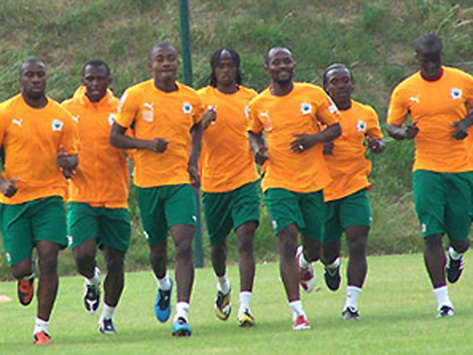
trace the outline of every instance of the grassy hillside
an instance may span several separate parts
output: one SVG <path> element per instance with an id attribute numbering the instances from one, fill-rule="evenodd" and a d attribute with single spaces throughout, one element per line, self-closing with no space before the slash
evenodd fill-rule
<path id="1" fill-rule="evenodd" d="M 268 84 L 268 78 L 263 69 L 263 55 L 269 47 L 280 45 L 292 48 L 297 62 L 296 80 L 319 83 L 324 67 L 335 62 L 343 62 L 353 69 L 357 87 L 355 97 L 361 101 L 373 105 L 383 122 L 390 91 L 402 78 L 417 70 L 411 42 L 424 32 L 436 32 L 444 38 L 444 62 L 473 73 L 473 2 L 469 0 L 374 0 L 321 1 L 307 0 L 242 0 L 238 1 L 216 0 L 190 0 L 192 53 L 195 87 L 205 86 L 210 71 L 208 63 L 211 52 L 222 46 L 231 46 L 241 53 L 244 81 L 246 85 L 260 90 Z M 146 0 L 1 0 L 0 8 L 0 101 L 17 93 L 18 66 L 26 57 L 34 55 L 44 59 L 49 69 L 48 94 L 60 101 L 70 96 L 79 83 L 81 67 L 86 60 L 100 57 L 110 64 L 114 78 L 112 89 L 119 96 L 128 86 L 148 78 L 147 57 L 149 49 L 158 42 L 166 41 L 179 45 L 179 18 L 177 1 Z M 411 143 L 389 142 L 385 153 L 374 159 L 373 179 L 375 183 L 372 193 L 374 224 L 370 239 L 370 253 L 395 253 L 419 250 L 420 242 L 418 227 L 413 210 L 410 181 L 413 148 Z M 274 245 L 268 220 L 265 215 L 259 234 L 261 249 L 271 255 Z M 142 256 L 146 260 L 145 250 Z"/>

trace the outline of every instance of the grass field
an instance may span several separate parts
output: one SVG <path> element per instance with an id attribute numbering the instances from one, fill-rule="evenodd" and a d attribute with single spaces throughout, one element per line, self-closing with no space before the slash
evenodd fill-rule
<path id="1" fill-rule="evenodd" d="M 0 353 L 7 354 L 70 354 L 91 353 L 136 354 L 151 353 L 194 354 L 315 354 L 438 354 L 442 353 L 461 354 L 471 353 L 470 331 L 473 325 L 473 294 L 470 286 L 473 281 L 472 258 L 466 258 L 466 270 L 459 283 L 450 287 L 450 294 L 455 306 L 456 316 L 450 319 L 435 319 L 436 304 L 423 265 L 422 254 L 369 257 L 369 276 L 359 304 L 361 316 L 360 321 L 345 321 L 339 316 L 344 302 L 344 287 L 332 294 L 319 277 L 316 289 L 311 295 L 303 295 L 304 306 L 312 325 L 312 331 L 292 332 L 290 315 L 281 284 L 276 263 L 257 264 L 257 275 L 252 309 L 258 325 L 252 329 L 239 329 L 236 324 L 236 311 L 226 323 L 216 320 L 213 310 L 215 279 L 210 268 L 198 269 L 191 306 L 190 321 L 193 331 L 193 337 L 176 339 L 171 336 L 170 323 L 160 325 L 155 319 L 152 306 L 155 294 L 155 283 L 150 272 L 131 273 L 127 275 L 125 292 L 115 318 L 118 334 L 114 336 L 100 335 L 96 329 L 96 317 L 87 315 L 82 307 L 82 280 L 77 277 L 62 278 L 50 329 L 55 344 L 35 348 L 30 341 L 36 305 L 35 301 L 27 308 L 21 308 L 16 300 L 16 284 L 12 282 L 0 282 L 0 294 L 12 296 L 12 302 L 0 303 Z M 231 266 L 228 272 L 234 288 L 234 312 L 238 306 L 237 267 Z M 322 275 L 320 265 L 316 265 L 317 276 Z"/>

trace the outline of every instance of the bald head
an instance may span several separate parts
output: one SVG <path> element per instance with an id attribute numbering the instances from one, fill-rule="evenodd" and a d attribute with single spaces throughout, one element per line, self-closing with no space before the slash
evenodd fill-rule
<path id="1" fill-rule="evenodd" d="M 437 54 L 441 52 L 443 47 L 442 41 L 437 35 L 433 34 L 424 34 L 417 38 L 414 43 L 416 52 L 418 52 L 427 55 Z"/>
<path id="2" fill-rule="evenodd" d="M 284 47 L 273 47 L 266 52 L 265 57 L 265 64 L 268 65 L 272 57 L 278 53 L 283 52 L 287 54 L 292 58 L 292 52 L 288 49 Z"/>
<path id="3" fill-rule="evenodd" d="M 20 76 L 21 77 L 26 69 L 32 64 L 42 68 L 45 72 L 46 68 L 45 63 L 40 59 L 36 57 L 31 57 L 22 62 L 19 68 L 19 72 Z"/>

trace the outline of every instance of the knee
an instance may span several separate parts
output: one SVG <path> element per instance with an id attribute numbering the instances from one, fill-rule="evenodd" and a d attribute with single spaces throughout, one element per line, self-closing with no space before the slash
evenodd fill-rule
<path id="1" fill-rule="evenodd" d="M 253 221 L 248 222 L 244 223 L 237 228 L 236 231 L 235 231 L 238 237 L 248 236 L 253 237 L 257 228 L 257 222 Z"/>
<path id="2" fill-rule="evenodd" d="M 17 279 L 21 279 L 26 276 L 31 274 L 32 271 L 31 266 L 31 260 L 29 260 L 16 264 L 11 267 L 11 271 L 14 278 Z"/>
<path id="3" fill-rule="evenodd" d="M 117 255 L 112 257 L 107 260 L 107 270 L 109 274 L 116 275 L 121 274 L 123 273 L 124 257 L 121 255 Z"/>
<path id="4" fill-rule="evenodd" d="M 39 263 L 38 263 L 41 275 L 53 275 L 57 273 L 57 257 L 56 253 L 51 255 L 43 255 L 43 256 L 39 258 Z"/>
<path id="5" fill-rule="evenodd" d="M 238 240 L 238 245 L 239 253 L 242 254 L 252 254 L 253 252 L 253 236 L 245 235 L 246 236 L 239 237 Z"/>
<path id="6" fill-rule="evenodd" d="M 350 256 L 364 256 L 366 251 L 366 241 L 367 239 L 365 235 L 352 235 L 354 236 L 347 237 L 347 242 Z"/>
<path id="7" fill-rule="evenodd" d="M 226 251 L 225 243 L 215 243 L 217 244 L 212 244 L 211 247 L 212 254 L 217 255 L 224 254 Z"/>
<path id="8" fill-rule="evenodd" d="M 182 259 L 186 259 L 191 260 L 192 258 L 192 238 L 183 238 L 177 243 L 176 244 L 175 248 L 176 254 L 176 258 Z"/>
<path id="9" fill-rule="evenodd" d="M 83 265 L 88 265 L 93 262 L 94 262 L 95 258 L 95 250 L 86 250 L 80 249 L 82 250 L 77 250 L 74 252 L 76 263 L 79 268 L 85 266 Z"/>
<path id="10" fill-rule="evenodd" d="M 298 246 L 297 239 L 297 230 L 295 231 L 291 229 L 287 228 L 279 234 L 280 256 L 284 259 L 291 259 L 295 258 L 296 252 Z"/>
<path id="11" fill-rule="evenodd" d="M 433 250 L 442 249 L 442 236 L 440 235 L 431 235 L 424 238 L 425 249 L 428 250 Z"/>

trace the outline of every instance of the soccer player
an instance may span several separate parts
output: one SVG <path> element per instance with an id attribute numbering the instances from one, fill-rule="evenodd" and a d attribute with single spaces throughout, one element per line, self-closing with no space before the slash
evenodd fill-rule
<path id="1" fill-rule="evenodd" d="M 62 104 L 73 116 L 78 130 L 81 149 L 78 157 L 81 163 L 69 184 L 68 205 L 68 234 L 72 241 L 71 245 L 78 272 L 84 276 L 85 286 L 84 304 L 88 314 L 96 314 L 100 303 L 100 272 L 95 261 L 97 246 L 103 250 L 107 267 L 107 273 L 104 283 L 104 302 L 97 329 L 102 333 L 109 334 L 115 333 L 113 316 L 123 289 L 124 281 L 123 265 L 125 253 L 128 249 L 131 229 L 127 203 L 129 182 L 127 161 L 124 152 L 110 145 L 110 132 L 118 106 L 119 101 L 108 88 L 112 81 L 109 66 L 101 60 L 91 60 L 84 65 L 82 71 L 82 84 L 73 97 Z"/>
<path id="2" fill-rule="evenodd" d="M 357 303 L 367 273 L 366 242 L 371 223 L 371 208 L 367 190 L 370 186 L 368 179 L 371 169 L 371 163 L 365 156 L 365 140 L 370 151 L 377 154 L 384 150 L 385 144 L 376 113 L 372 107 L 359 103 L 351 98 L 354 87 L 354 83 L 351 72 L 342 64 L 333 64 L 324 71 L 323 78 L 324 89 L 332 98 L 340 112 L 340 123 L 343 133 L 335 140 L 325 144 L 324 149 L 325 158 L 332 180 L 324 189 L 324 199 L 326 203 L 326 217 L 322 249 L 322 260 L 325 265 L 324 276 L 327 286 L 334 291 L 340 287 L 340 259 L 341 235 L 345 233 L 349 252 L 347 274 L 348 282 L 345 305 L 341 315 L 345 319 L 359 319 Z"/>
<path id="3" fill-rule="evenodd" d="M 415 44 L 416 57 L 419 64 L 420 70 L 403 81 L 393 90 L 389 106 L 386 128 L 388 133 L 394 138 L 400 140 L 415 138 L 416 149 L 413 170 L 413 190 L 415 206 L 425 244 L 424 259 L 437 301 L 438 309 L 438 317 L 454 316 L 453 306 L 448 294 L 445 273 L 446 258 L 442 245 L 442 236 L 447 233 L 450 243 L 447 251 L 448 261 L 446 269 L 448 281 L 454 283 L 459 279 L 463 268 L 463 256 L 469 246 L 468 236 L 471 224 L 473 201 L 473 168 L 468 158 L 469 148 L 464 139 L 467 135 L 468 128 L 473 122 L 472 115 L 468 115 L 473 104 L 473 77 L 457 69 L 443 66 L 441 58 L 442 40 L 434 34 L 425 34 L 416 39 Z M 404 123 L 409 115 L 411 123 L 403 127 Z"/>
<path id="4" fill-rule="evenodd" d="M 246 115 L 248 102 L 258 94 L 254 90 L 243 87 L 240 72 L 240 58 L 238 53 L 228 47 L 216 51 L 212 56 L 210 62 L 212 70 L 209 86 L 199 90 L 204 106 L 208 108 L 203 116 L 202 123 L 204 130 L 202 144 L 202 200 L 211 247 L 211 260 L 217 279 L 217 297 L 215 307 L 217 317 L 222 320 L 227 320 L 231 311 L 230 295 L 231 291 L 230 283 L 226 275 L 226 237 L 233 228 L 236 234 L 240 258 L 239 264 L 240 276 L 240 305 L 238 313 L 238 324 L 242 327 L 254 326 L 254 318 L 250 311 L 250 307 L 255 269 L 255 263 L 253 253 L 253 242 L 255 231 L 259 222 L 259 207 L 260 201 L 257 170 L 248 142 L 247 129 L 248 121 Z"/>
<path id="5" fill-rule="evenodd" d="M 321 88 L 310 84 L 293 82 L 294 60 L 291 52 L 287 48 L 275 47 L 267 52 L 265 58 L 265 68 L 271 79 L 271 85 L 249 103 L 250 120 L 248 129 L 251 143 L 258 163 L 262 163 L 267 156 L 267 168 L 262 184 L 265 202 L 272 220 L 273 227 L 279 239 L 280 257 L 280 272 L 292 313 L 294 330 L 311 329 L 303 309 L 299 292 L 299 269 L 296 260 L 296 251 L 298 243 L 298 233 L 302 236 L 303 251 L 305 260 L 315 261 L 319 258 L 323 227 L 324 209 L 322 190 L 330 180 L 329 174 L 322 154 L 323 143 L 333 140 L 342 133 L 338 120 L 338 111 L 335 105 Z M 319 124 L 327 125 L 323 131 L 319 128 Z"/>
<path id="6" fill-rule="evenodd" d="M 134 178 L 137 199 L 140 210 L 142 223 L 150 249 L 150 259 L 153 271 L 157 279 L 158 288 L 155 306 L 155 312 L 159 321 L 166 322 L 171 314 L 171 301 L 172 281 L 166 272 L 167 248 L 167 234 L 169 230 L 176 247 L 176 264 L 175 275 L 177 283 L 177 302 L 172 333 L 177 336 L 191 336 L 191 329 L 188 323 L 189 302 L 194 278 L 192 243 L 197 217 L 196 193 L 191 185 L 199 185 L 199 179 L 197 164 L 199 158 L 202 133 L 200 122 L 203 111 L 200 97 L 194 90 L 176 81 L 179 62 L 177 49 L 167 43 L 160 43 L 150 50 L 149 63 L 153 78 L 127 89 L 122 97 L 118 115 L 112 127 L 111 136 L 111 143 L 116 147 L 124 149 L 136 149 L 133 158 L 135 163 Z M 125 135 L 125 129 L 134 124 L 134 138 Z"/>
<path id="7" fill-rule="evenodd" d="M 28 305 L 32 300 L 34 292 L 34 261 L 32 257 L 33 248 L 36 248 L 39 270 L 39 276 L 37 296 L 38 300 L 37 316 L 33 333 L 34 344 L 46 344 L 51 342 L 48 326 L 58 287 L 57 260 L 59 250 L 67 247 L 65 210 L 63 199 L 66 192 L 66 181 L 64 176 L 71 176 L 78 165 L 77 148 L 77 134 L 70 114 L 45 94 L 46 84 L 46 66 L 40 59 L 30 58 L 20 65 L 20 79 L 21 93 L 2 103 L 0 110 L 0 145 L 5 151 L 5 168 L 0 177 L 1 225 L 6 256 L 13 275 L 18 281 L 18 295 L 21 305 Z"/>

